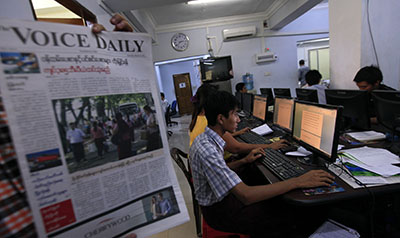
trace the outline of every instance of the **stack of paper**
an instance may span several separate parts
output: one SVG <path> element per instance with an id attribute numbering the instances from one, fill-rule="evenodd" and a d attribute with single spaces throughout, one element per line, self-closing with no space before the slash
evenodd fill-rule
<path id="1" fill-rule="evenodd" d="M 400 167 L 394 165 L 400 163 L 399 157 L 396 155 L 385 149 L 368 147 L 364 147 L 345 150 L 341 151 L 347 156 L 343 158 L 343 162 L 348 162 L 357 166 L 378 174 L 384 177 L 392 176 L 400 173 Z"/>
<path id="2" fill-rule="evenodd" d="M 385 135 L 385 134 L 379 132 L 373 131 L 365 131 L 361 132 L 356 132 L 346 133 L 347 136 L 351 136 L 350 137 L 355 139 L 356 140 L 363 142 L 377 140 L 382 140 L 386 138 Z"/>
<path id="3" fill-rule="evenodd" d="M 262 136 L 272 133 L 274 131 L 266 124 L 264 124 L 262 125 L 252 129 L 251 131 L 252 131 Z"/>

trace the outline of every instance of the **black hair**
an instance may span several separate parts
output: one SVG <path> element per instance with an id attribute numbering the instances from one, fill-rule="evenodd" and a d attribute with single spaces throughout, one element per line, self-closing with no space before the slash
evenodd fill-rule
<path id="1" fill-rule="evenodd" d="M 236 88 L 236 92 L 240 92 L 242 89 L 243 91 L 243 89 L 245 86 L 246 85 L 242 82 L 238 83 L 237 83 L 235 87 Z"/>
<path id="2" fill-rule="evenodd" d="M 304 65 L 305 63 L 306 62 L 302 59 L 299 61 L 299 65 Z"/>
<path id="3" fill-rule="evenodd" d="M 217 121 L 217 116 L 220 114 L 227 118 L 229 117 L 229 112 L 236 109 L 238 105 L 238 102 L 235 96 L 225 91 L 218 91 L 208 97 L 205 106 L 205 114 L 209 125 L 213 126 L 216 125 Z"/>
<path id="4" fill-rule="evenodd" d="M 152 113 L 153 111 L 149 105 L 145 105 L 143 108 L 144 110 L 149 112 Z"/>
<path id="5" fill-rule="evenodd" d="M 160 93 L 161 97 L 164 97 L 165 99 L 165 96 L 163 92 Z"/>
<path id="6" fill-rule="evenodd" d="M 198 89 L 195 95 L 192 100 L 192 105 L 193 103 L 194 109 L 192 115 L 192 120 L 189 127 L 190 133 L 194 128 L 197 120 L 197 116 L 201 113 L 204 108 L 205 103 L 209 95 L 218 91 L 218 86 L 213 85 L 205 83 L 198 88 Z"/>
<path id="7" fill-rule="evenodd" d="M 355 76 L 354 80 L 353 81 L 359 83 L 357 82 L 362 82 L 364 81 L 368 83 L 373 85 L 377 83 L 378 82 L 382 82 L 383 80 L 383 76 L 381 71 L 378 67 L 371 65 L 372 66 L 367 66 L 360 69 Z"/>
<path id="8" fill-rule="evenodd" d="M 322 76 L 319 72 L 318 70 L 311 70 L 307 72 L 305 76 L 306 83 L 310 86 L 317 84 L 319 84 L 322 77 Z"/>
<path id="9" fill-rule="evenodd" d="M 129 128 L 128 124 L 124 121 L 121 113 L 119 112 L 117 112 L 116 115 L 115 115 L 118 128 L 119 133 L 120 132 L 128 130 Z"/>

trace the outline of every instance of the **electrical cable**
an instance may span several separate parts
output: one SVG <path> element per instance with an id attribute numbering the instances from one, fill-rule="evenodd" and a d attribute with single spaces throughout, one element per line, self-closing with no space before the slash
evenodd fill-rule
<path id="1" fill-rule="evenodd" d="M 341 156 L 339 156 L 340 160 L 341 166 L 338 165 L 334 163 L 331 164 L 339 168 L 343 171 L 349 176 L 359 185 L 363 187 L 368 193 L 371 199 L 370 209 L 369 209 L 370 229 L 371 237 L 373 238 L 374 236 L 374 220 L 375 200 L 375 196 L 373 192 L 363 183 L 359 180 L 353 175 L 350 172 L 343 168 L 345 166 L 341 159 Z"/>
<path id="2" fill-rule="evenodd" d="M 377 65 L 376 65 L 379 69 L 379 62 L 376 49 L 375 43 L 372 32 L 371 27 L 370 21 L 369 6 L 369 2 L 371 1 L 367 0 L 367 4 L 366 8 L 367 14 L 367 20 L 370 36 L 372 43 L 374 53 Z"/>

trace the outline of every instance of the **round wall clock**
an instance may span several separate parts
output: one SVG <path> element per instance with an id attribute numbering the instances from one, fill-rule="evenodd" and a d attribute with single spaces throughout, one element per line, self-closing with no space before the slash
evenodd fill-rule
<path id="1" fill-rule="evenodd" d="M 171 39 L 171 44 L 173 48 L 174 49 L 178 51 L 183 51 L 187 49 L 189 45 L 189 37 L 182 33 L 177 33 L 173 35 Z"/>

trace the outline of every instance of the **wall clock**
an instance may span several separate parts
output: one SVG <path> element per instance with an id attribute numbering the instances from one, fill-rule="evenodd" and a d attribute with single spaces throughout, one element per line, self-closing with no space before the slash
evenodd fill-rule
<path id="1" fill-rule="evenodd" d="M 174 50 L 175 49 L 177 51 L 183 51 L 187 49 L 189 45 L 189 37 L 182 33 L 177 33 L 173 35 L 171 39 L 171 44 Z"/>

